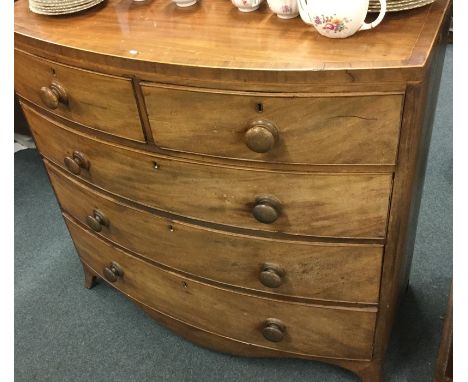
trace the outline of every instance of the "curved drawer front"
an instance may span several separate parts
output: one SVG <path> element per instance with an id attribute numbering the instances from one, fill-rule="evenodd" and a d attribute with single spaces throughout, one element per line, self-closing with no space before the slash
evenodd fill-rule
<path id="1" fill-rule="evenodd" d="M 64 211 L 108 239 L 163 265 L 197 276 L 235 286 L 288 296 L 363 303 L 378 303 L 382 254 L 382 247 L 377 245 L 354 245 L 324 244 L 263 239 L 217 231 L 169 220 L 147 212 L 130 207 L 92 190 L 60 172 L 54 167 L 46 162 L 50 178 L 59 201 Z M 101 215 L 105 221 L 96 224 Z"/>
<path id="2" fill-rule="evenodd" d="M 111 246 L 67 219 L 67 224 L 82 260 L 103 277 L 112 278 L 115 287 L 131 297 L 163 313 L 200 328 L 231 338 L 258 345 L 290 352 L 335 358 L 370 359 L 376 315 L 375 309 L 357 310 L 333 307 L 324 307 L 260 298 L 215 287 L 183 277 L 156 267 Z M 280 332 L 276 326 L 265 335 L 280 342 L 272 342 L 264 337 L 266 323 L 268 319 L 280 320 L 283 325 Z"/>
<path id="3" fill-rule="evenodd" d="M 316 97 L 237 93 L 226 94 L 215 92 L 170 88 L 147 84 L 143 88 L 153 135 L 157 144 L 168 149 L 231 158 L 284 163 L 323 164 L 364 164 L 395 165 L 400 126 L 403 95 L 340 96 Z M 264 121 L 270 122 L 265 127 Z"/>
<path id="4" fill-rule="evenodd" d="M 51 160 L 65 167 L 64 163 L 82 178 L 100 187 L 144 204 L 177 214 L 206 221 L 251 229 L 282 232 L 307 235 L 384 238 L 392 175 L 286 173 L 214 166 L 167 158 L 127 149 L 90 138 L 53 124 L 30 109 L 24 108 L 41 153 Z M 272 222 L 266 224 L 256 219 Z M 74 161 L 80 163 L 80 168 Z"/>
<path id="5" fill-rule="evenodd" d="M 95 73 L 59 64 L 46 60 L 15 50 L 15 89 L 18 94 L 32 102 L 43 107 L 64 118 L 107 133 L 137 141 L 145 141 L 131 81 L 127 79 Z"/>

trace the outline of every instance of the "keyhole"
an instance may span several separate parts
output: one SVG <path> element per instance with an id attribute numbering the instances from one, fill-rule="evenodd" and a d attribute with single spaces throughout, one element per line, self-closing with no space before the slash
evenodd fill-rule
<path id="1" fill-rule="evenodd" d="M 263 110 L 264 108 L 262 103 L 257 103 L 256 106 L 256 111 L 260 113 L 264 111 Z"/>

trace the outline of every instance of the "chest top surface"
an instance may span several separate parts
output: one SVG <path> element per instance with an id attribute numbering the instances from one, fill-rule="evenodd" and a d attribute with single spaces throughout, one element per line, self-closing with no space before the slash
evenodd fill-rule
<path id="1" fill-rule="evenodd" d="M 410 11 L 387 15 L 382 24 L 372 31 L 360 32 L 348 39 L 330 39 L 323 37 L 299 19 L 282 20 L 271 13 L 265 1 L 258 11 L 247 14 L 239 12 L 229 0 L 201 0 L 196 6 L 183 10 L 170 1 L 151 1 L 141 4 L 126 0 L 106 0 L 103 5 L 74 15 L 53 17 L 34 14 L 28 9 L 28 0 L 20 0 L 15 3 L 15 38 L 61 52 L 68 51 L 78 51 L 107 56 L 120 59 L 189 67 L 263 71 L 308 71 L 410 68 L 424 67 L 450 0 L 438 0 L 429 6 Z"/>

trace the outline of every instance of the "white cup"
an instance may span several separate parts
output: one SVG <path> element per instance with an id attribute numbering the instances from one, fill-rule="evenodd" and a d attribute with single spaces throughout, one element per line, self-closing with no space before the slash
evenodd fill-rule
<path id="1" fill-rule="evenodd" d="M 197 0 L 171 0 L 174 2 L 180 7 L 188 7 L 193 5 L 196 4 Z"/>
<path id="2" fill-rule="evenodd" d="M 371 23 L 365 23 L 365 18 L 367 14 L 369 6 L 369 0 L 298 0 L 299 10 L 302 20 L 306 23 L 314 26 L 319 33 L 330 38 L 344 38 L 352 35 L 358 31 L 371 29 L 376 27 L 384 18 L 386 11 L 386 0 L 380 0 L 381 10 L 379 15 L 375 21 Z"/>
<path id="3" fill-rule="evenodd" d="M 276 13 L 278 17 L 284 19 L 288 19 L 296 17 L 299 15 L 299 12 L 297 0 L 267 0 L 269 6 L 272 12 Z"/>
<path id="4" fill-rule="evenodd" d="M 231 0 L 234 5 L 242 12 L 250 12 L 254 11 L 258 9 L 263 0 Z"/>

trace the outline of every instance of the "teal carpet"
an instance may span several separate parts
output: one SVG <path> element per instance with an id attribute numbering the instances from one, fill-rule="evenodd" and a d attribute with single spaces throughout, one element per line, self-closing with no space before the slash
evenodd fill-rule
<path id="1" fill-rule="evenodd" d="M 201 348 L 179 337 L 155 322 L 129 301 L 102 281 L 91 291 L 83 287 L 82 269 L 37 152 L 29 149 L 15 154 L 15 378 L 16 382 L 31 381 L 64 382 L 83 381 L 122 382 L 139 381 L 269 381 L 319 382 L 358 381 L 350 372 L 316 362 L 282 359 L 253 359 L 230 356 Z M 409 291 L 404 300 L 399 311 L 385 365 L 385 381 L 404 382 L 431 382 L 440 336 L 452 272 L 452 46 L 447 52 L 423 194 Z"/>

